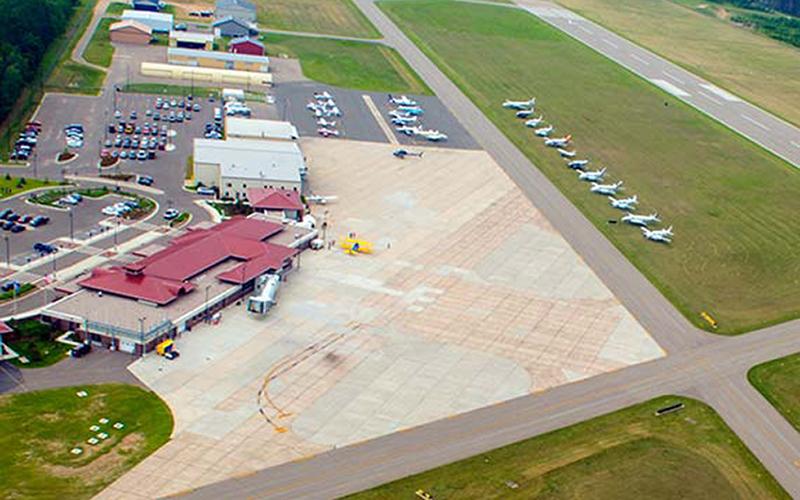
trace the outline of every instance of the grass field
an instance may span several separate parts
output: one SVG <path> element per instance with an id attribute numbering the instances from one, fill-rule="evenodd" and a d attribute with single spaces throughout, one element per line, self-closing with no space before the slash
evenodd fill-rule
<path id="1" fill-rule="evenodd" d="M 379 3 L 474 102 L 693 323 L 706 328 L 698 313 L 706 310 L 719 321 L 719 333 L 736 333 L 799 316 L 800 304 L 796 291 L 800 262 L 789 257 L 800 244 L 800 222 L 795 215 L 800 209 L 800 173 L 781 160 L 525 12 L 487 5 L 459 4 L 458 22 L 453 22 L 451 1 L 417 1 Z M 658 211 L 663 221 L 675 226 L 675 242 L 670 246 L 646 242 L 637 228 L 607 222 L 621 216 L 604 197 L 592 194 L 551 148 L 547 148 L 500 103 L 507 98 L 520 99 L 537 96 L 540 110 L 556 128 L 556 135 L 573 133 L 575 149 L 593 161 L 592 167 L 608 166 L 606 181 L 625 180 L 625 195 L 637 194 L 642 202 L 638 212 Z"/>
<path id="2" fill-rule="evenodd" d="M 782 358 L 753 367 L 748 373 L 748 379 L 762 394 L 796 429 L 800 432 L 800 354 L 794 354 L 789 356 Z"/>
<path id="3" fill-rule="evenodd" d="M 257 21 L 262 26 L 273 29 L 317 33 L 366 38 L 377 38 L 381 36 L 351 0 L 259 0 L 255 2 L 258 7 Z"/>
<path id="4" fill-rule="evenodd" d="M 686 407 L 679 412 L 656 417 L 653 411 L 675 402 L 679 398 L 663 397 L 419 474 L 349 497 L 355 499 L 414 498 L 414 492 L 421 488 L 438 500 L 453 498 L 495 498 L 580 499 L 584 498 L 629 499 L 788 498 L 788 496 L 752 454 L 711 408 L 697 401 L 680 398 Z"/>
<path id="5" fill-rule="evenodd" d="M 692 5 L 709 4 L 700 0 L 680 0 L 680 3 L 666 0 L 556 0 L 561 4 L 691 71 L 795 124 L 800 124 L 800 50 L 771 39 L 692 9 Z"/>
<path id="6" fill-rule="evenodd" d="M 169 84 L 151 83 L 133 83 L 122 86 L 122 92 L 148 94 L 168 96 L 187 96 L 194 92 L 193 95 L 206 97 L 211 96 L 219 99 L 221 92 L 219 88 L 195 86 L 194 87 Z"/>
<path id="7" fill-rule="evenodd" d="M 362 90 L 386 92 L 400 92 L 416 94 L 430 94 L 430 90 L 426 86 L 395 50 L 376 44 L 274 34 L 267 34 L 262 38 L 270 55 L 283 54 L 299 58 L 304 75 L 310 79 L 331 85 Z"/>
<path id="8" fill-rule="evenodd" d="M 0 446 L 4 452 L 0 456 L 0 488 L 5 498 L 90 498 L 167 441 L 171 433 L 173 422 L 169 409 L 160 399 L 151 392 L 132 386 L 110 384 L 81 387 L 73 387 L 11 395 L 0 396 Z M 88 444 L 86 440 L 99 432 L 107 432 L 108 438 L 95 445 Z M 83 454 L 73 455 L 69 451 L 76 446 L 82 448 Z M 80 398 L 75 395 L 78 390 L 88 391 L 88 397 Z M 123 422 L 124 428 L 120 430 L 112 428 L 115 422 Z M 99 424 L 101 418 L 109 419 L 108 424 Z M 89 429 L 94 425 L 101 427 L 97 432 Z"/>
<path id="9" fill-rule="evenodd" d="M 10 361 L 16 366 L 26 368 L 38 368 L 52 365 L 64 359 L 69 349 L 67 345 L 55 341 L 60 332 L 54 330 L 48 325 L 35 320 L 23 320 L 19 321 L 12 321 L 8 324 L 13 328 L 13 333 L 5 335 L 4 342 L 21 357 L 26 358 L 27 362 L 23 363 L 19 357 Z M 17 295 L 18 297 L 26 291 L 30 292 L 36 289 L 34 285 L 26 283 L 21 286 Z M 9 292 L 4 292 L 0 297 L 7 296 Z"/>
<path id="10" fill-rule="evenodd" d="M 0 199 L 6 198 L 23 192 L 51 185 L 57 185 L 56 182 L 43 179 L 34 178 L 14 177 L 8 175 L 0 177 Z"/>
<path id="11" fill-rule="evenodd" d="M 84 51 L 83 56 L 88 62 L 99 66 L 110 67 L 114 52 L 114 48 L 111 43 L 110 39 L 109 26 L 117 21 L 112 18 L 106 17 L 101 19 L 96 29 Z"/>

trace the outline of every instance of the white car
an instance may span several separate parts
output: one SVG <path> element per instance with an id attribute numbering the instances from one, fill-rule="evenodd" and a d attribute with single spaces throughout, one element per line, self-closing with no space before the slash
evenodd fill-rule
<path id="1" fill-rule="evenodd" d="M 119 215 L 118 210 L 113 206 L 105 206 L 101 211 L 104 215 L 111 216 L 115 216 Z"/>
<path id="2" fill-rule="evenodd" d="M 81 148 L 83 145 L 83 141 L 81 140 L 74 139 L 70 139 L 68 140 L 67 141 L 67 146 L 70 148 Z"/>
<path id="3" fill-rule="evenodd" d="M 180 214 L 179 211 L 173 208 L 170 208 L 165 211 L 164 216 L 163 214 L 164 219 L 169 220 L 175 219 Z"/>

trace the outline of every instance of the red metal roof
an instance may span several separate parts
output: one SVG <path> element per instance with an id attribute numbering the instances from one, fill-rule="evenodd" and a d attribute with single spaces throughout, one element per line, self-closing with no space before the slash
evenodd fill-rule
<path id="1" fill-rule="evenodd" d="M 167 304 L 181 295 L 192 291 L 195 287 L 188 280 L 230 259 L 244 261 L 240 265 L 217 277 L 225 282 L 243 283 L 268 270 L 280 270 L 288 258 L 297 252 L 293 249 L 262 241 L 283 230 L 283 226 L 273 222 L 235 217 L 207 229 L 191 230 L 186 234 L 173 240 L 167 247 L 134 263 L 115 268 L 94 270 L 91 276 L 78 283 L 83 287 L 156 303 L 160 305 Z"/>
<path id="2" fill-rule="evenodd" d="M 191 292 L 194 288 L 193 284 L 144 275 L 136 275 L 128 273 L 123 268 L 113 267 L 115 268 L 93 270 L 91 276 L 78 284 L 84 287 L 93 290 L 124 296 L 163 305 L 170 303 L 181 295 Z"/>
<path id="3" fill-rule="evenodd" d="M 302 210 L 303 206 L 298 192 L 291 190 L 267 188 L 249 188 L 247 191 L 247 198 L 251 206 L 256 209 L 275 210 Z"/>
<path id="4" fill-rule="evenodd" d="M 0 334 L 2 334 L 9 333 L 13 331 L 11 327 L 10 327 L 4 322 L 0 322 Z"/>
<path id="5" fill-rule="evenodd" d="M 238 284 L 243 284 L 260 275 L 268 271 L 277 271 L 281 269 L 288 258 L 296 254 L 296 250 L 288 247 L 267 243 L 261 243 L 265 248 L 263 253 L 250 260 L 245 261 L 233 268 L 216 276 L 222 281 Z"/>

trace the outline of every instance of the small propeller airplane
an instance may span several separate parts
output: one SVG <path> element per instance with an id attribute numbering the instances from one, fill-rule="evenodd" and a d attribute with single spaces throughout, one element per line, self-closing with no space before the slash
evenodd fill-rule
<path id="1" fill-rule="evenodd" d="M 585 171 L 579 173 L 579 180 L 582 180 L 592 182 L 601 181 L 606 173 L 607 169 L 605 167 L 601 169 L 594 171 Z"/>
<path id="2" fill-rule="evenodd" d="M 621 221 L 629 224 L 634 225 L 645 227 L 652 223 L 656 222 L 660 222 L 660 220 L 657 213 L 653 213 L 649 215 L 639 215 L 631 213 L 628 213 L 621 218 Z"/>
<path id="3" fill-rule="evenodd" d="M 638 195 L 634 195 L 626 198 L 618 199 L 611 196 L 608 197 L 610 201 L 612 207 L 623 210 L 633 210 L 638 202 Z"/>
<path id="4" fill-rule="evenodd" d="M 589 163 L 589 160 L 583 159 L 585 160 L 577 160 L 569 161 L 567 164 L 568 167 L 575 170 L 583 170 L 585 166 Z"/>
<path id="5" fill-rule="evenodd" d="M 562 158 L 574 158 L 577 154 L 575 150 L 569 151 L 562 148 L 558 148 L 557 150 Z"/>
<path id="6" fill-rule="evenodd" d="M 593 181 L 589 191 L 594 193 L 608 195 L 612 195 L 616 194 L 619 189 L 620 191 L 623 181 L 619 181 L 612 184 L 599 184 Z"/>
<path id="7" fill-rule="evenodd" d="M 529 118 L 534 114 L 534 110 L 532 109 L 528 109 L 524 110 L 516 111 L 515 116 L 518 118 Z"/>
<path id="8" fill-rule="evenodd" d="M 505 100 L 502 105 L 503 107 L 508 109 L 523 110 L 531 109 L 535 107 L 536 98 L 532 98 L 527 101 L 519 101 Z"/>
<path id="9" fill-rule="evenodd" d="M 554 129 L 554 128 L 551 124 L 550 126 L 539 128 L 534 131 L 535 135 L 541 137 L 547 137 Z"/>
<path id="10" fill-rule="evenodd" d="M 532 119 L 530 119 L 525 122 L 525 126 L 528 127 L 533 128 L 537 127 L 541 124 L 543 120 L 543 116 L 541 114 L 540 116 Z"/>
<path id="11" fill-rule="evenodd" d="M 550 138 L 545 140 L 545 145 L 551 147 L 555 147 L 559 148 L 565 146 L 569 143 L 571 139 L 571 135 L 569 135 L 559 138 Z"/>
<path id="12" fill-rule="evenodd" d="M 673 227 L 671 226 L 666 229 L 656 230 L 650 230 L 643 226 L 641 229 L 645 238 L 651 241 L 659 242 L 664 243 L 671 243 L 674 235 L 672 231 Z"/>
<path id="13" fill-rule="evenodd" d="M 417 102 L 411 99 L 405 95 L 397 96 L 392 96 L 390 93 L 389 98 L 389 103 L 400 106 L 416 106 Z"/>

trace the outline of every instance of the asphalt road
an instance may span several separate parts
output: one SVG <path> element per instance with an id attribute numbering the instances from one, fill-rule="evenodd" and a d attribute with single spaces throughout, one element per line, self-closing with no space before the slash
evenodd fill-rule
<path id="1" fill-rule="evenodd" d="M 567 9 L 542 0 L 516 0 L 517 4 L 544 21 L 583 43 L 666 91 L 781 157 L 800 169 L 800 129 L 662 58 Z"/>
<path id="2" fill-rule="evenodd" d="M 682 394 L 700 398 L 714 408 L 792 496 L 800 499 L 800 475 L 797 464 L 800 457 L 800 436 L 746 380 L 746 372 L 751 366 L 800 350 L 800 321 L 793 321 L 735 338 L 713 336 L 691 326 L 658 291 L 644 278 L 510 142 L 446 76 L 373 4 L 373 0 L 354 0 L 384 36 L 385 42 L 399 51 L 473 137 L 489 152 L 534 204 L 563 235 L 622 302 L 670 355 L 664 358 L 559 387 L 322 454 L 195 490 L 189 496 L 196 498 L 329 498 L 357 491 L 575 423 L 664 394 Z"/>

